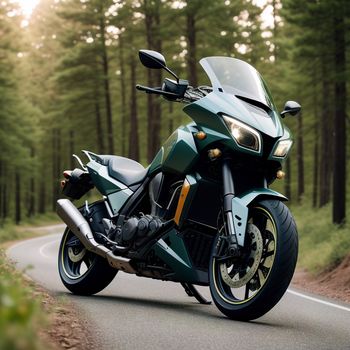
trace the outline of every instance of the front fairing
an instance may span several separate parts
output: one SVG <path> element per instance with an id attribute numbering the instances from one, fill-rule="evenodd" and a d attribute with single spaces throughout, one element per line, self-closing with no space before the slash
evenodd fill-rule
<path id="1" fill-rule="evenodd" d="M 213 91 L 206 96 L 197 101 L 186 106 L 184 110 L 196 123 L 199 128 L 212 134 L 217 134 L 216 137 L 210 137 L 205 143 L 207 144 L 215 139 L 219 139 L 230 147 L 238 151 L 251 154 L 251 150 L 246 150 L 239 148 L 235 142 L 221 115 L 226 115 L 235 119 L 253 128 L 261 134 L 263 141 L 263 145 L 260 155 L 264 154 L 271 159 L 275 159 L 270 153 L 279 139 L 285 139 L 290 138 L 290 132 L 282 123 L 270 93 L 265 83 L 259 73 L 251 66 L 247 63 L 239 60 L 223 57 L 210 57 L 200 61 L 212 84 Z M 234 81 L 233 77 L 240 77 L 240 81 Z M 220 67 L 226 65 L 226 68 Z"/>

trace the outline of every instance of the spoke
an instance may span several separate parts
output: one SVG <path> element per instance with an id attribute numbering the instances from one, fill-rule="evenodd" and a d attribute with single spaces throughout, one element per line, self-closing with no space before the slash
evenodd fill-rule
<path id="1" fill-rule="evenodd" d="M 269 256 L 273 256 L 274 252 L 275 251 L 266 251 L 268 252 L 264 252 L 262 255 L 262 257 L 263 259 L 269 257 Z"/>
<path id="2" fill-rule="evenodd" d="M 245 290 L 245 294 L 244 298 L 245 300 L 248 299 L 249 295 L 249 287 L 250 283 L 249 281 L 246 285 Z"/>
<path id="3" fill-rule="evenodd" d="M 263 232 L 266 230 L 267 226 L 267 219 L 265 215 L 261 215 L 260 213 L 254 213 L 252 217 L 254 225 L 256 225 L 262 233 Z"/>
<path id="4" fill-rule="evenodd" d="M 259 268 L 258 272 L 257 276 L 258 275 L 259 284 L 260 284 L 259 288 L 263 285 L 266 279 L 266 278 L 261 270 Z"/>
<path id="5" fill-rule="evenodd" d="M 233 258 L 231 257 L 233 256 L 224 256 L 222 257 L 215 257 L 215 261 L 218 263 L 222 263 L 227 261 Z"/>
<path id="6" fill-rule="evenodd" d="M 88 269 L 89 269 L 91 265 L 91 261 L 88 257 L 84 257 L 82 260 L 85 264 L 87 268 Z"/>

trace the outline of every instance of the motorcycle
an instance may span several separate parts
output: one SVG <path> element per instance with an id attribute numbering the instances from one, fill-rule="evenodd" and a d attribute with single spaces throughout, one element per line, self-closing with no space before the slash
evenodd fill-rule
<path id="1" fill-rule="evenodd" d="M 178 128 L 167 140 L 147 168 L 131 159 L 112 155 L 101 155 L 88 151 L 83 151 L 89 161 L 85 164 L 74 154 L 81 167 L 64 173 L 63 194 L 73 200 L 79 199 L 94 187 L 102 194 L 102 199 L 78 208 L 68 199 L 58 199 L 56 211 L 67 226 L 60 244 L 58 264 L 61 281 L 73 294 L 90 295 L 100 292 L 112 281 L 118 271 L 161 280 L 181 283 L 186 293 L 204 304 L 209 304 L 194 285 L 209 286 L 212 299 L 219 310 L 229 318 L 237 320 L 251 320 L 260 317 L 274 307 L 284 294 L 293 276 L 298 254 L 298 238 L 296 226 L 288 207 L 284 203 L 288 198 L 268 187 L 278 178 L 283 178 L 282 163 L 287 157 L 293 143 L 291 133 L 281 120 L 288 114 L 297 115 L 301 108 L 297 102 L 288 101 L 282 113 L 278 113 L 268 88 L 260 74 L 249 64 L 241 60 L 225 57 L 208 57 L 199 61 L 212 85 L 193 87 L 170 70 L 162 54 L 149 50 L 139 50 L 139 58 L 144 66 L 150 69 L 165 69 L 174 79 L 165 78 L 161 87 L 135 86 L 138 90 L 162 96 L 169 101 L 186 103 L 184 110 L 194 121 Z"/>

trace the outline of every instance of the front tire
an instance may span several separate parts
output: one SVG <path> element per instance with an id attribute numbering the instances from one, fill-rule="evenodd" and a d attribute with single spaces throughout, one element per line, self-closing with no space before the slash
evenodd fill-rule
<path id="1" fill-rule="evenodd" d="M 223 245 L 220 251 L 224 251 L 223 227 L 220 228 L 214 244 L 209 269 L 210 290 L 213 300 L 220 311 L 231 319 L 248 321 L 260 317 L 273 308 L 281 298 L 289 286 L 296 266 L 298 251 L 298 237 L 295 222 L 288 208 L 281 202 L 277 200 L 263 200 L 250 206 L 245 245 L 242 259 L 237 262 L 228 259 L 224 260 L 217 256 L 219 246 Z"/>
<path id="2" fill-rule="evenodd" d="M 107 260 L 91 252 L 87 251 L 78 238 L 67 228 L 64 233 L 60 244 L 58 260 L 58 268 L 60 277 L 66 288 L 74 294 L 83 295 L 92 295 L 101 291 L 110 284 L 118 271 L 110 266 L 107 261 Z"/>

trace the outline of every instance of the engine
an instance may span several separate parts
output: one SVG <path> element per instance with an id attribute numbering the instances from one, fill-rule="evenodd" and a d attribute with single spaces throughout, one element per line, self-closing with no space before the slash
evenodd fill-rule
<path id="1" fill-rule="evenodd" d="M 141 245 L 146 241 L 153 237 L 164 225 L 162 220 L 157 217 L 150 215 L 143 215 L 138 217 L 136 216 L 129 218 L 123 225 L 121 229 L 117 235 L 117 241 L 130 246 L 133 242 L 137 246 Z"/>

